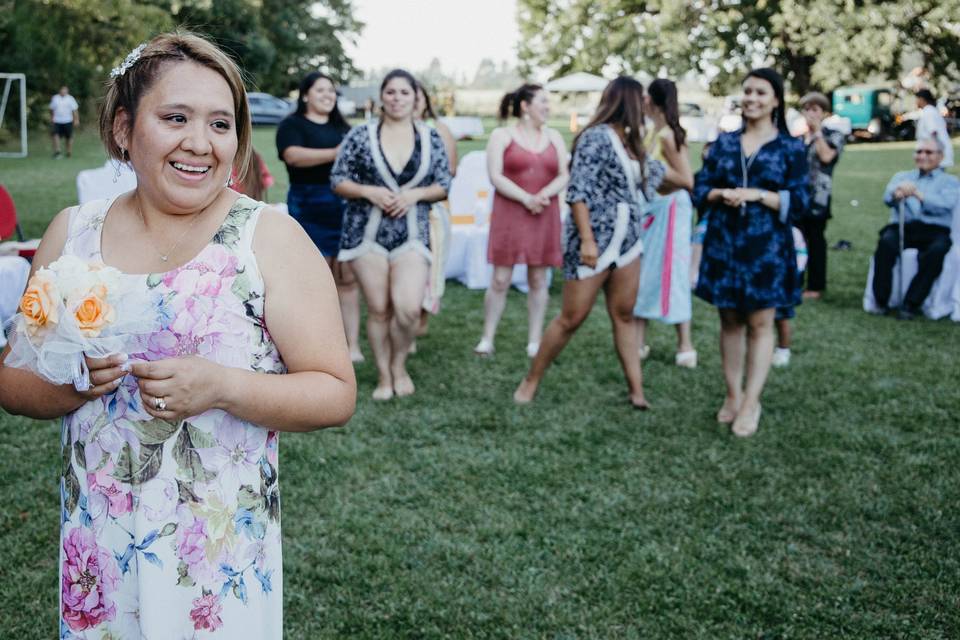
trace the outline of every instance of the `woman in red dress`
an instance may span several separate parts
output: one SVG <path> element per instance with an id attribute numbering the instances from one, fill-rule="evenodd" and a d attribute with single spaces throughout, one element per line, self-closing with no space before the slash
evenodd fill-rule
<path id="1" fill-rule="evenodd" d="M 483 334 L 474 351 L 481 356 L 493 354 L 495 333 L 504 308 L 514 266 L 520 264 L 528 266 L 528 356 L 533 357 L 538 350 L 549 296 L 547 281 L 548 268 L 562 265 L 560 213 L 558 195 L 569 181 L 568 160 L 564 142 L 559 133 L 545 125 L 549 112 L 549 97 L 540 85 L 526 84 L 501 99 L 500 119 L 517 118 L 516 125 L 502 127 L 493 131 L 486 149 L 489 175 L 495 191 L 489 234 L 488 261 L 495 266 L 491 282 L 485 296 L 485 316 Z"/>

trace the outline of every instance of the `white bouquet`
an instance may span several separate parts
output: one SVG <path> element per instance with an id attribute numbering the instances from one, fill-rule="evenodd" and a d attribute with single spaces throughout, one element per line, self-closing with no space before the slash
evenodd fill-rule
<path id="1" fill-rule="evenodd" d="M 96 263 L 88 263 L 74 256 L 66 255 L 33 274 L 21 299 L 18 313 L 10 321 L 10 352 L 4 365 L 29 370 L 52 383 L 60 385 L 72 383 L 79 392 L 91 387 L 84 355 L 99 358 L 140 351 L 147 336 L 158 329 L 160 318 L 157 305 L 139 284 L 137 278 L 126 277 L 117 269 Z"/>

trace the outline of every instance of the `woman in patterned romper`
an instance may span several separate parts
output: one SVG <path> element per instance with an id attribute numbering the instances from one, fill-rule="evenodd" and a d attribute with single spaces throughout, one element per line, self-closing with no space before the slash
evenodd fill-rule
<path id="1" fill-rule="evenodd" d="M 571 207 L 571 222 L 567 224 L 561 313 L 548 326 L 527 375 L 513 394 L 517 403 L 531 402 L 545 372 L 589 314 L 600 290 L 604 290 L 619 359 L 627 379 L 631 404 L 644 410 L 649 407 L 643 393 L 642 378 L 633 318 L 633 308 L 636 300 L 642 247 L 641 220 L 645 206 L 661 186 L 672 190 L 681 178 L 671 169 L 646 155 L 643 145 L 643 86 L 631 77 L 619 77 L 607 86 L 591 122 L 574 141 L 570 180 L 566 198 Z"/>
<path id="2" fill-rule="evenodd" d="M 413 394 L 416 388 L 406 369 L 407 356 L 418 326 L 431 261 L 429 220 L 431 204 L 445 198 L 451 182 L 450 168 L 443 142 L 438 132 L 414 120 L 417 82 L 411 74 L 399 69 L 388 73 L 381 86 L 382 118 L 355 127 L 342 142 L 331 176 L 335 191 L 347 200 L 343 231 L 338 260 L 352 264 L 367 303 L 367 334 L 375 357 L 379 380 L 372 395 L 376 401 Z"/>
<path id="3" fill-rule="evenodd" d="M 245 167 L 250 150 L 251 126 L 242 76 L 230 57 L 205 40 L 182 32 L 157 36 L 116 70 L 101 108 L 101 134 L 111 159 L 130 163 L 138 178 L 135 191 L 64 210 L 51 223 L 36 254 L 34 270 L 64 255 L 117 268 L 126 284 L 153 298 L 158 326 L 140 341 L 140 352 L 87 360 L 91 389 L 79 393 L 73 385 L 55 386 L 25 370 L 0 367 L 0 404 L 9 412 L 44 419 L 63 416 L 62 445 L 59 638 L 219 638 L 278 639 L 282 637 L 282 570 L 277 448 L 279 431 L 304 431 L 346 423 L 354 409 L 355 383 L 340 319 L 335 284 L 319 252 L 295 220 L 225 187 L 232 167 Z"/>

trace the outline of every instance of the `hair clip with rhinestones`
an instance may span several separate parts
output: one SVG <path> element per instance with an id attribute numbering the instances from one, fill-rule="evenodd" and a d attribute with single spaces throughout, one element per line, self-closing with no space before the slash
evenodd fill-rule
<path id="1" fill-rule="evenodd" d="M 111 79 L 114 79 L 124 75 L 126 71 L 134 65 L 140 58 L 142 53 L 146 47 L 146 43 L 139 45 L 129 53 L 120 65 L 112 69 L 110 75 Z"/>

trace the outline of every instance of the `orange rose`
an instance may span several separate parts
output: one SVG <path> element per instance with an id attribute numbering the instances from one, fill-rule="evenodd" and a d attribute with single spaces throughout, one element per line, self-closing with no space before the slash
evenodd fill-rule
<path id="1" fill-rule="evenodd" d="M 40 270 L 31 277 L 26 290 L 21 299 L 19 308 L 25 321 L 27 330 L 30 335 L 35 335 L 57 323 L 59 319 L 60 291 L 47 270 Z"/>
<path id="2" fill-rule="evenodd" d="M 81 299 L 74 312 L 74 316 L 80 331 L 85 337 L 98 337 L 105 326 L 115 320 L 115 312 L 113 307 L 106 302 L 107 290 L 104 285 L 97 285 L 91 289 L 85 297 Z"/>

